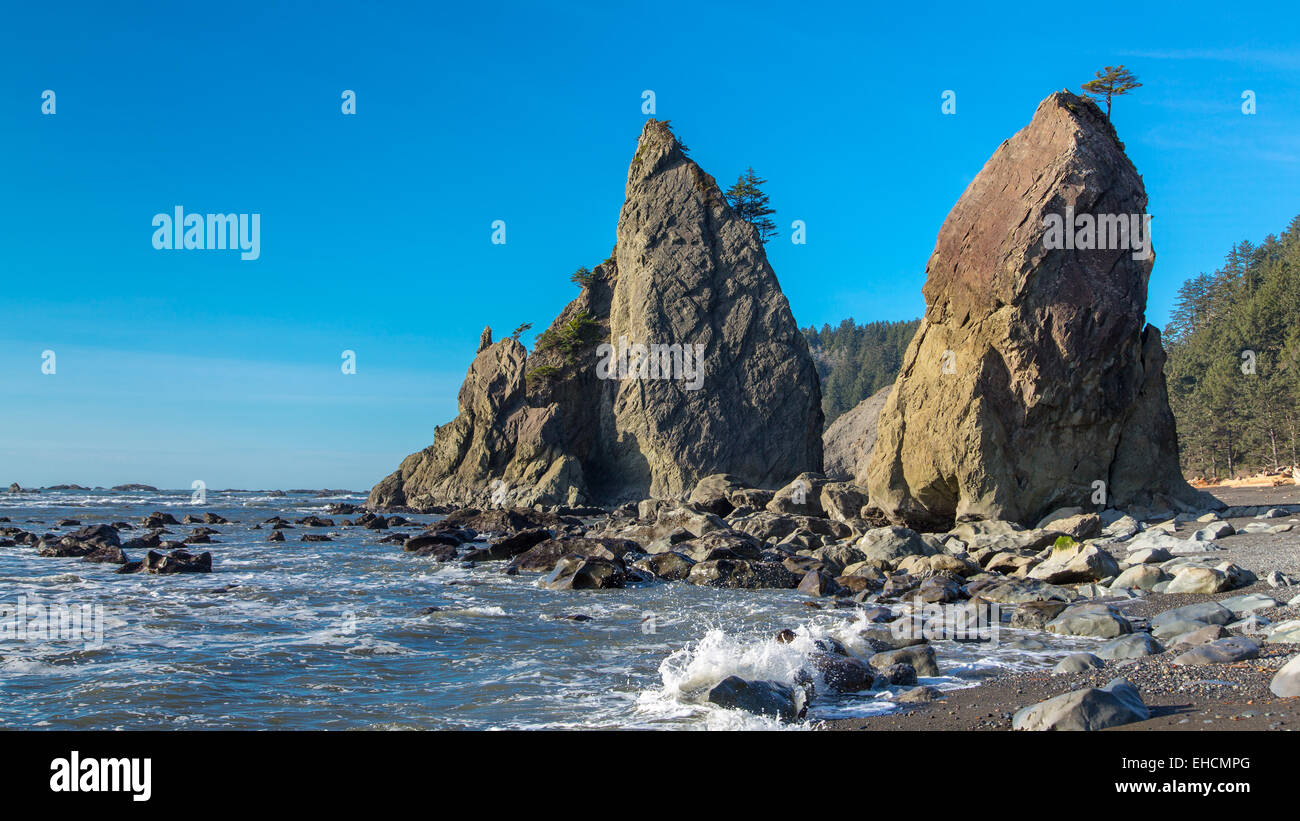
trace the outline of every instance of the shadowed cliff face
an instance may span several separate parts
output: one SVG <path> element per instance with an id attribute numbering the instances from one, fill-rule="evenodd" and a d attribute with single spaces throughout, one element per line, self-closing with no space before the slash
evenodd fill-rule
<path id="1" fill-rule="evenodd" d="M 1097 505 L 1097 491 L 1104 488 L 1106 505 L 1206 505 L 1181 477 L 1172 413 L 1168 409 L 1159 333 L 1143 319 L 1152 263 L 1145 220 L 1146 190 L 1110 124 L 1091 101 L 1062 91 L 1041 102 L 1030 125 L 999 147 L 947 217 L 927 267 L 926 312 L 881 415 L 871 463 L 858 480 L 870 488 L 873 502 L 893 518 L 928 527 L 941 526 L 957 517 L 993 517 L 1028 522 L 1062 505 Z M 1086 214 L 1095 220 L 1092 240 L 1079 236 L 1073 226 L 1053 236 L 1053 221 Z M 1099 217 L 1108 219 L 1108 240 L 1098 242 Z M 1119 217 L 1134 231 L 1124 240 L 1115 227 Z"/>
<path id="2" fill-rule="evenodd" d="M 733 213 L 713 178 L 687 157 L 665 122 L 647 121 L 630 166 L 614 256 L 593 270 L 591 281 L 555 320 L 530 356 L 515 340 L 483 341 L 460 393 L 458 418 L 437 430 L 432 446 L 412 456 L 371 491 L 371 506 L 491 503 L 520 504 L 608 504 L 650 496 L 684 497 L 700 477 L 727 472 L 754 486 L 779 487 L 801 472 L 822 468 L 819 378 L 754 228 Z M 620 350 L 628 350 L 624 376 L 617 370 Z M 660 354 L 638 361 L 638 345 Z"/>

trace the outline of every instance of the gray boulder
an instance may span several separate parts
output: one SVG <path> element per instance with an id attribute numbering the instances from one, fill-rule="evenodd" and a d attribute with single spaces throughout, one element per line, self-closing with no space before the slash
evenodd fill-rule
<path id="1" fill-rule="evenodd" d="M 1242 595 L 1229 597 L 1219 600 L 1218 604 L 1227 609 L 1237 618 L 1243 618 L 1257 611 L 1281 606 L 1281 602 L 1267 595 L 1259 594 L 1246 594 Z"/>
<path id="2" fill-rule="evenodd" d="M 1092 731 L 1147 720 L 1151 715 L 1134 686 L 1123 678 L 1116 678 L 1102 688 L 1089 688 L 1064 694 L 1020 710 L 1012 718 L 1013 729 L 1035 731 L 1058 730 Z"/>
<path id="3" fill-rule="evenodd" d="M 1275 695 L 1282 698 L 1293 698 L 1300 697 L 1300 655 L 1297 655 L 1282 667 L 1270 682 L 1270 691 Z"/>
<path id="4" fill-rule="evenodd" d="M 1199 529 L 1192 534 L 1190 539 L 1196 541 L 1211 541 L 1235 534 L 1235 529 L 1231 523 L 1224 521 L 1215 521 Z"/>
<path id="5" fill-rule="evenodd" d="M 1107 604 L 1095 603 L 1085 603 L 1070 606 L 1045 626 L 1048 631 L 1064 635 L 1114 638 L 1132 632 L 1132 624 L 1116 609 Z"/>
<path id="6" fill-rule="evenodd" d="M 824 476 L 818 473 L 806 472 L 794 478 L 790 483 L 776 491 L 772 498 L 766 505 L 766 510 L 780 514 L 792 514 L 804 516 L 824 517 L 825 513 L 821 504 L 821 492 L 826 481 Z"/>
<path id="7" fill-rule="evenodd" d="M 1172 578 L 1157 567 L 1149 564 L 1135 564 L 1119 574 L 1110 585 L 1111 589 L 1137 589 L 1150 591 L 1158 584 Z"/>
<path id="8" fill-rule="evenodd" d="M 890 651 L 883 652 L 872 656 L 869 660 L 870 665 L 878 669 L 886 668 L 896 664 L 908 664 L 914 669 L 917 675 L 931 677 L 940 675 L 934 648 L 927 644 L 917 644 Z"/>
<path id="9" fill-rule="evenodd" d="M 1257 658 L 1259 654 L 1259 645 L 1251 639 L 1240 636 L 1230 636 L 1188 650 L 1175 658 L 1173 664 L 1181 666 L 1198 666 L 1210 664 L 1224 664 Z"/>
<path id="10" fill-rule="evenodd" d="M 1045 629 L 1047 624 L 1061 614 L 1067 607 L 1066 603 L 1058 601 L 1031 601 L 1020 604 L 1012 614 L 1010 626 L 1015 628 L 1041 630 Z"/>
<path id="11" fill-rule="evenodd" d="M 1163 653 L 1165 647 L 1148 633 L 1134 633 L 1110 641 L 1097 651 L 1097 656 L 1103 659 L 1111 660 L 1139 658 Z"/>
<path id="12" fill-rule="evenodd" d="M 1233 621 L 1234 617 L 1232 611 L 1216 602 L 1209 601 L 1185 606 L 1162 612 L 1151 619 L 1152 628 L 1159 628 L 1167 623 L 1178 622 L 1198 622 L 1202 624 L 1210 624 L 1225 625 Z"/>
<path id="13" fill-rule="evenodd" d="M 1072 602 L 1077 596 L 1067 588 L 1036 580 L 1009 578 L 1004 579 L 990 578 L 980 580 L 967 585 L 967 592 L 989 601 L 1004 604 L 1019 604 L 1037 601 L 1049 601 Z"/>
<path id="14" fill-rule="evenodd" d="M 727 516 L 735 507 L 728 495 L 745 487 L 740 478 L 724 473 L 716 473 L 700 479 L 692 490 L 688 500 L 691 505 L 700 510 L 722 517 Z"/>
<path id="15" fill-rule="evenodd" d="M 1272 626 L 1268 629 L 1264 641 L 1270 644 L 1300 644 L 1300 619 L 1292 619 Z"/>
<path id="16" fill-rule="evenodd" d="M 911 555 L 926 556 L 936 554 L 936 550 L 926 543 L 918 533 L 908 528 L 892 526 L 870 529 L 860 539 L 855 546 L 869 559 L 884 561 L 895 561 Z"/>
<path id="17" fill-rule="evenodd" d="M 1075 544 L 1068 547 L 1054 548 L 1048 558 L 1028 572 L 1029 578 L 1039 579 L 1052 584 L 1074 584 L 1100 580 L 1117 576 L 1120 571 L 1117 561 L 1106 551 L 1092 544 Z"/>
<path id="18" fill-rule="evenodd" d="M 1068 674 L 1084 672 L 1104 667 L 1104 661 L 1095 654 L 1082 652 L 1067 656 L 1055 665 L 1052 672 L 1056 674 Z"/>

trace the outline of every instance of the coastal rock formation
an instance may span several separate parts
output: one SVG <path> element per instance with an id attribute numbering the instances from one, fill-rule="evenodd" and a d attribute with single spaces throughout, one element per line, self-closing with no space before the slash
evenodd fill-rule
<path id="1" fill-rule="evenodd" d="M 891 385 L 880 390 L 837 418 L 827 428 L 823 435 L 824 465 L 824 474 L 831 479 L 851 480 L 866 473 L 877 435 L 877 422 L 882 409 L 893 389 Z"/>
<path id="2" fill-rule="evenodd" d="M 582 291 L 539 338 L 532 353 L 512 337 L 495 342 L 486 328 L 458 398 L 459 416 L 436 430 L 433 445 L 411 456 L 370 492 L 369 506 L 611 504 L 653 497 L 683 498 L 701 477 L 724 472 L 753 487 L 780 487 L 802 472 L 820 470 L 822 459 L 820 391 L 814 364 L 767 259 L 756 229 L 731 210 L 714 179 L 689 158 L 664 121 L 647 121 L 629 169 L 614 254 L 590 272 L 579 272 Z"/>
<path id="3" fill-rule="evenodd" d="M 958 518 L 999 518 L 1031 524 L 1055 508 L 1140 505 L 1162 509 L 1217 506 L 1210 497 L 1192 490 L 1180 474 L 1174 419 L 1168 405 L 1159 332 L 1143 320 L 1153 259 L 1144 218 L 1147 192 L 1110 123 L 1093 102 L 1063 90 L 1042 101 L 1029 125 L 999 147 L 947 216 L 927 266 L 926 311 L 878 423 L 878 436 L 870 464 L 858 481 L 891 519 L 934 530 Z"/>

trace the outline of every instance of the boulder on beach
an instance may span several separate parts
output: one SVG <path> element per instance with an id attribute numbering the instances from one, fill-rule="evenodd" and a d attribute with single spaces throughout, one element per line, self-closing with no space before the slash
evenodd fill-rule
<path id="1" fill-rule="evenodd" d="M 1004 578 L 984 578 L 967 585 L 967 592 L 973 596 L 977 595 L 983 599 L 1001 604 L 1020 604 L 1030 602 L 1046 601 L 1073 602 L 1077 597 L 1074 592 L 1068 588 L 1032 579 Z"/>
<path id="2" fill-rule="evenodd" d="M 692 584 L 711 587 L 753 589 L 765 588 L 794 589 L 802 581 L 801 577 L 778 562 L 752 562 L 744 560 L 716 559 L 697 563 L 691 567 L 686 580 Z"/>
<path id="3" fill-rule="evenodd" d="M 1222 625 L 1205 625 L 1189 630 L 1178 630 L 1177 625 L 1190 626 L 1191 623 L 1183 622 L 1174 622 L 1175 627 L 1170 632 L 1174 632 L 1174 636 L 1170 644 L 1170 649 L 1176 652 L 1181 653 L 1189 649 L 1214 642 L 1220 639 L 1229 637 L 1231 635 Z"/>
<path id="4" fill-rule="evenodd" d="M 1195 567 L 1184 567 L 1176 572 L 1173 579 L 1163 591 L 1168 594 L 1183 593 L 1193 593 L 1212 594 L 1229 589 L 1230 583 L 1227 575 L 1223 572 L 1213 568 Z"/>
<path id="5" fill-rule="evenodd" d="M 1132 626 L 1128 619 L 1115 608 L 1105 603 L 1083 603 L 1069 606 L 1045 626 L 1046 630 L 1063 635 L 1108 638 L 1115 638 L 1132 632 Z"/>
<path id="6" fill-rule="evenodd" d="M 1067 537 L 1062 541 L 1061 546 L 1054 548 L 1047 559 L 1029 571 L 1028 577 L 1054 584 L 1075 584 L 1101 580 L 1118 575 L 1120 571 L 1117 561 L 1103 549 L 1091 544 L 1080 544 Z"/>
<path id="7" fill-rule="evenodd" d="M 1084 672 L 1104 667 L 1104 660 L 1091 653 L 1081 652 L 1069 655 L 1057 663 L 1051 671 L 1055 674 L 1068 674 Z"/>
<path id="8" fill-rule="evenodd" d="M 937 552 L 922 539 L 921 535 L 915 531 L 905 527 L 889 526 L 870 529 L 857 541 L 856 546 L 864 555 L 865 559 L 891 562 L 910 556 L 928 556 Z"/>
<path id="9" fill-rule="evenodd" d="M 1194 491 L 1181 476 L 1173 416 L 1168 403 L 1159 330 L 1143 320 L 1153 255 L 1136 248 L 1057 242 L 1051 231 L 1077 215 L 1115 230 L 1136 222 L 1145 238 L 1147 192 L 1108 119 L 1092 101 L 1063 90 L 1042 101 L 1029 125 L 1000 146 L 961 197 L 940 230 L 923 289 L 927 308 L 878 421 L 876 444 L 866 474 L 857 478 L 890 519 L 927 529 L 946 527 L 957 517 L 998 518 L 1031 524 L 1055 509 L 1074 505 L 1093 510 L 1100 482 L 1109 505 L 1191 509 L 1222 506 L 1206 494 Z"/>
<path id="10" fill-rule="evenodd" d="M 1162 644 L 1148 633 L 1143 632 L 1129 634 L 1113 640 L 1097 650 L 1096 654 L 1099 658 L 1107 660 L 1115 660 L 1139 658 L 1163 653 L 1165 649 Z"/>
<path id="11" fill-rule="evenodd" d="M 1119 573 L 1110 586 L 1112 590 L 1130 590 L 1137 589 L 1150 591 L 1159 583 L 1168 581 L 1172 578 L 1156 566 L 1149 564 L 1136 564 Z"/>
<path id="12" fill-rule="evenodd" d="M 707 701 L 724 708 L 737 709 L 786 722 L 793 722 L 799 717 L 800 709 L 795 691 L 791 688 L 776 682 L 768 681 L 751 681 L 732 675 L 722 680 L 711 688 L 706 697 Z"/>
<path id="13" fill-rule="evenodd" d="M 1210 664 L 1227 664 L 1250 659 L 1258 658 L 1260 648 L 1254 640 L 1241 636 L 1229 636 L 1190 649 L 1175 658 L 1173 664 L 1181 666 L 1198 666 Z"/>
<path id="14" fill-rule="evenodd" d="M 1056 601 L 1030 601 L 1019 604 L 1011 615 L 1010 626 L 1014 628 L 1044 630 L 1047 624 L 1058 616 L 1067 606 L 1066 602 Z"/>
<path id="15" fill-rule="evenodd" d="M 884 669 L 896 664 L 906 664 L 912 667 L 919 676 L 934 677 L 940 675 L 934 648 L 928 644 L 917 644 L 897 649 L 883 652 L 872 656 L 868 661 L 871 666 L 880 669 Z"/>
<path id="16" fill-rule="evenodd" d="M 524 551 L 515 555 L 509 567 L 512 572 L 551 572 L 564 556 L 575 556 L 621 562 L 629 553 L 639 552 L 639 545 L 627 539 L 588 536 L 572 538 L 547 538 L 534 544 Z"/>
<path id="17" fill-rule="evenodd" d="M 1297 655 L 1282 667 L 1270 682 L 1270 690 L 1274 695 L 1284 698 L 1295 698 L 1300 697 L 1300 655 Z"/>
<path id="18" fill-rule="evenodd" d="M 649 556 L 634 563 L 633 567 L 651 574 L 655 577 L 667 581 L 682 581 L 688 579 L 691 569 L 695 563 L 692 559 L 676 552 L 670 551 Z"/>
<path id="19" fill-rule="evenodd" d="M 822 414 L 819 382 L 813 360 L 765 254 L 757 229 L 732 209 L 715 180 L 689 158 L 665 121 L 647 120 L 629 169 L 613 254 L 583 277 L 582 290 L 541 336 L 530 354 L 518 340 L 482 341 L 458 397 L 458 417 L 435 431 L 433 445 L 403 461 L 398 470 L 373 487 L 368 507 L 482 504 L 492 499 L 509 504 L 617 504 L 651 497 L 684 498 L 702 477 L 725 472 L 753 487 L 780 487 L 802 472 L 822 469 Z"/>
<path id="20" fill-rule="evenodd" d="M 898 704 L 917 704 L 930 703 L 942 699 L 942 692 L 936 688 L 928 685 L 921 685 L 900 693 L 895 700 Z"/>
<path id="21" fill-rule="evenodd" d="M 1022 709 L 1013 716 L 1012 725 L 1014 730 L 1041 731 L 1093 731 L 1149 719 L 1150 712 L 1131 683 L 1122 678 L 1116 678 L 1101 688 L 1087 688 L 1061 695 Z"/>
<path id="22" fill-rule="evenodd" d="M 1151 626 L 1157 634 L 1167 625 L 1179 622 L 1199 623 L 1200 626 L 1209 625 L 1227 625 L 1235 619 L 1232 611 L 1216 602 L 1206 601 L 1165 611 L 1151 618 Z"/>

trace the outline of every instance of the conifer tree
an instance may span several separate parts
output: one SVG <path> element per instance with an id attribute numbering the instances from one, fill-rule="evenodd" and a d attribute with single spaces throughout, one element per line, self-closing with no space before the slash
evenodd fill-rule
<path id="1" fill-rule="evenodd" d="M 1096 78 L 1082 85 L 1083 92 L 1097 99 L 1105 99 L 1106 105 L 1106 117 L 1110 118 L 1112 96 L 1121 96 L 1141 86 L 1136 77 L 1122 65 L 1117 66 L 1106 66 L 1104 70 L 1095 72 Z"/>
<path id="2" fill-rule="evenodd" d="M 775 223 L 768 217 L 776 211 L 769 207 L 769 197 L 760 189 L 767 181 L 758 177 L 751 166 L 744 174 L 739 175 L 736 183 L 723 194 L 731 206 L 741 218 L 755 226 L 758 230 L 760 238 L 765 244 L 769 238 L 779 235 Z"/>

